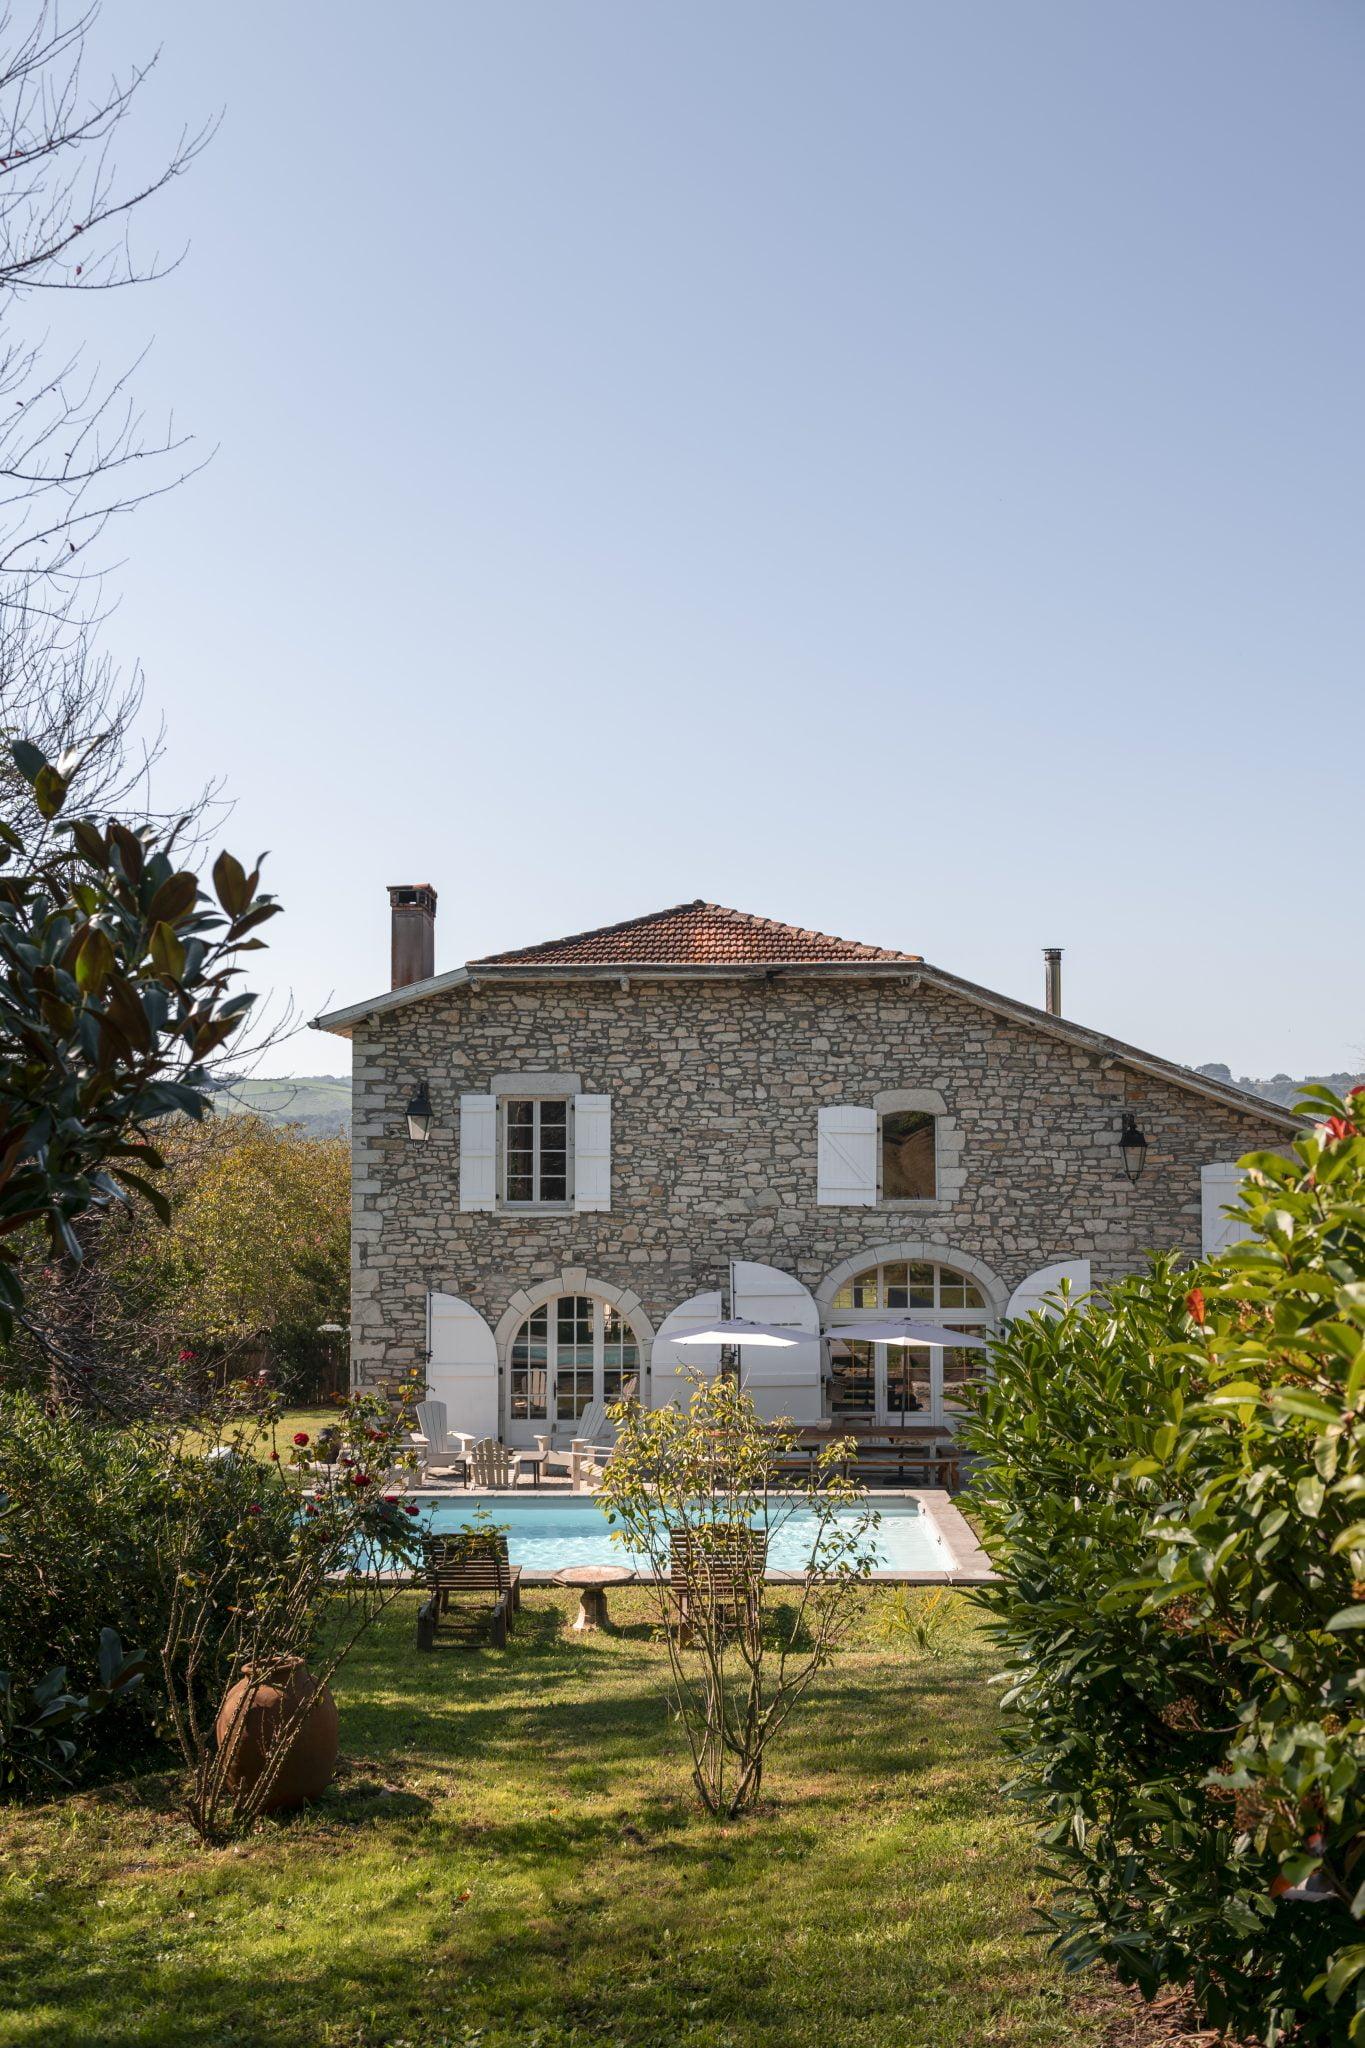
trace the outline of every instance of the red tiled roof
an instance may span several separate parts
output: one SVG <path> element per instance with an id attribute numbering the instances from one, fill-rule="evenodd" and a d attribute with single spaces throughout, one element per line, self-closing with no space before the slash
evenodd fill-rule
<path id="1" fill-rule="evenodd" d="M 633 919 L 529 947 L 485 957 L 469 966 L 553 964 L 576 965 L 611 964 L 702 966 L 799 963 L 918 962 L 921 956 L 865 945 L 698 900 Z"/>

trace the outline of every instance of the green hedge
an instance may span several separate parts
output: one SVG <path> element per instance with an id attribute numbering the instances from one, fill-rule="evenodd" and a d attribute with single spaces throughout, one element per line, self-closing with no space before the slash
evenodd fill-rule
<path id="1" fill-rule="evenodd" d="M 1050 1914 L 1061 1953 L 1078 1965 L 1102 1957 L 1149 1995 L 1167 1983 L 1190 1985 L 1212 2022 L 1270 2041 L 1341 2042 L 1365 2039 L 1365 1528 L 1365 1145 L 1349 1104 L 1313 1090 L 1318 1127 L 1287 1158 L 1254 1154 L 1242 1207 L 1255 1236 L 1212 1265 L 1181 1274 L 1168 1259 L 1099 1300 L 1012 1325 L 969 1430 L 980 1457 L 975 1502 L 1001 1581 L 985 1598 L 1006 1653 L 1016 1791 L 1035 1808 L 1057 1892 Z"/>

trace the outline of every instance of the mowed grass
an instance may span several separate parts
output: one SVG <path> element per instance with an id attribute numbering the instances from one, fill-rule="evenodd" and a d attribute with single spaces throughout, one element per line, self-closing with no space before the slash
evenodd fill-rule
<path id="1" fill-rule="evenodd" d="M 170 1779 L 109 1788 L 0 1819 L 0 2042 L 46 2048 L 200 2048 L 259 2043 L 274 2048 L 579 2048 L 579 2043 L 702 2048 L 1030 2048 L 1104 2040 L 1118 2005 L 1104 1990 L 1079 2000 L 1033 1931 L 1037 1887 L 1024 1820 L 1003 1798 L 990 1653 L 963 1606 L 943 1657 L 913 1661 L 886 1636 L 887 1596 L 869 1593 L 855 1646 L 822 1676 L 773 1757 L 764 1812 L 730 1826 L 707 1821 L 691 1797 L 684 1744 L 662 1698 L 664 1655 L 643 1591 L 613 1592 L 614 1632 L 579 1639 L 568 1633 L 572 1596 L 530 1590 L 507 1651 L 443 1640 L 429 1657 L 414 1654 L 415 1595 L 401 1598 L 339 1680 L 344 1772 L 324 1803 L 223 1850 L 202 1850 L 170 1806 Z"/>

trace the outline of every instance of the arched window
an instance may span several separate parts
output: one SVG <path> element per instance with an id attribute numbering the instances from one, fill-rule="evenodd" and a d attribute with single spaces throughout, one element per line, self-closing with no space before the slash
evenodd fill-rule
<path id="1" fill-rule="evenodd" d="M 612 1404 L 637 1392 L 639 1380 L 639 1349 L 634 1332 L 617 1309 L 592 1296 L 564 1294 L 537 1307 L 522 1321 L 511 1344 L 508 1418 L 510 1426 L 540 1425 L 541 1429 L 571 1428 L 594 1400 Z"/>
<path id="2" fill-rule="evenodd" d="M 917 1421 L 950 1424 L 960 1408 L 960 1389 L 982 1370 L 985 1353 L 975 1349 L 918 1345 L 896 1345 L 849 1339 L 830 1342 L 830 1408 L 835 1418 L 897 1424 Z M 833 1296 L 831 1320 L 845 1326 L 886 1321 L 888 1313 L 897 1312 L 948 1328 L 979 1332 L 991 1321 L 991 1310 L 980 1288 L 969 1276 L 948 1265 L 935 1262 L 884 1261 L 851 1276 Z"/>

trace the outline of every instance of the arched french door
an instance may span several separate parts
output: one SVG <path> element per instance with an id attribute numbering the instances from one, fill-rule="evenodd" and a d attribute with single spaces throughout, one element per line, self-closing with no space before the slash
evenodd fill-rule
<path id="1" fill-rule="evenodd" d="M 827 1406 L 834 1422 L 899 1425 L 917 1420 L 951 1428 L 961 1410 L 961 1389 L 982 1371 L 986 1353 L 965 1347 L 901 1345 L 852 1338 L 829 1340 Z M 902 1316 L 977 1335 L 986 1335 L 999 1315 L 985 1280 L 937 1257 L 894 1257 L 883 1253 L 855 1271 L 835 1274 L 833 1289 L 823 1290 L 823 1326 L 872 1326 Z"/>
<path id="2" fill-rule="evenodd" d="M 587 1291 L 547 1292 L 545 1297 L 515 1322 L 506 1347 L 504 1441 L 513 1446 L 530 1444 L 538 1435 L 549 1435 L 564 1443 L 577 1434 L 584 1413 L 595 1403 L 610 1404 L 640 1393 L 649 1340 L 647 1332 L 631 1314 L 602 1295 Z"/>

